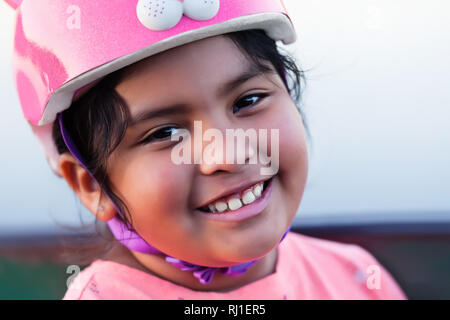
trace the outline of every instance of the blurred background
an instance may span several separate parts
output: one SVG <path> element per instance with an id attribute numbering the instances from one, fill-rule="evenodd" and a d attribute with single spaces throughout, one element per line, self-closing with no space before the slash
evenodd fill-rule
<path id="1" fill-rule="evenodd" d="M 302 106 L 311 132 L 310 157 L 310 171 L 306 190 L 296 220 L 298 226 L 315 226 L 360 223 L 378 225 L 407 222 L 440 225 L 450 222 L 450 97 L 448 90 L 450 83 L 450 2 L 442 0 L 421 1 L 413 0 L 284 0 L 299 35 L 296 45 L 282 46 L 295 56 L 306 77 Z M 71 274 L 59 259 L 64 250 L 61 237 L 72 243 L 81 238 L 75 228 L 91 223 L 95 220 L 80 203 L 65 182 L 51 172 L 37 142 L 22 115 L 12 76 L 11 59 L 15 12 L 5 3 L 0 0 L 0 18 L 4 27 L 0 30 L 0 96 L 3 112 L 0 118 L 0 146 L 2 154 L 0 161 L 0 299 L 61 299 L 66 289 L 66 280 Z M 449 255 L 442 257 L 450 268 Z"/>

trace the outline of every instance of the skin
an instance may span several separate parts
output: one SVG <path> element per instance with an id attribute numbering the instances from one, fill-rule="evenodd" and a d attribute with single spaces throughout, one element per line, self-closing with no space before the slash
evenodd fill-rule
<path id="1" fill-rule="evenodd" d="M 215 96 L 220 84 L 240 73 L 249 62 L 231 40 L 222 36 L 216 36 L 184 45 L 153 56 L 127 67 L 125 76 L 115 89 L 128 104 L 132 117 L 143 110 L 150 110 L 175 103 L 187 103 L 188 112 L 151 119 L 128 129 L 124 138 L 108 161 L 108 173 L 114 189 L 129 209 L 135 229 L 146 241 L 167 254 L 195 264 L 220 267 L 234 265 L 261 258 L 247 273 L 239 277 L 231 277 L 216 273 L 211 284 L 203 285 L 188 272 L 182 271 L 165 262 L 163 255 L 149 255 L 131 251 L 120 245 L 103 258 L 125 264 L 194 290 L 230 291 L 276 272 L 278 242 L 293 220 L 302 198 L 307 179 L 308 163 L 306 139 L 301 117 L 291 97 L 277 74 L 267 74 L 253 78 L 221 97 Z M 227 223 L 211 220 L 196 212 L 196 208 L 227 190 L 245 182 L 259 181 L 268 178 L 260 174 L 261 164 L 216 164 L 174 164 L 171 160 L 171 150 L 177 142 L 167 140 L 139 144 L 145 137 L 168 125 L 173 125 L 193 131 L 194 120 L 202 122 L 203 132 L 210 128 L 220 129 L 225 137 L 225 129 L 279 129 L 279 169 L 273 179 L 273 191 L 269 204 L 261 214 L 239 223 Z M 109 221 L 116 213 L 113 204 L 72 156 L 64 153 L 59 163 L 63 176 L 85 206 L 102 221 Z M 267 97 L 249 101 L 254 105 L 234 113 L 232 109 L 238 100 L 250 94 L 266 93 Z M 104 210 L 97 210 L 100 204 Z"/>

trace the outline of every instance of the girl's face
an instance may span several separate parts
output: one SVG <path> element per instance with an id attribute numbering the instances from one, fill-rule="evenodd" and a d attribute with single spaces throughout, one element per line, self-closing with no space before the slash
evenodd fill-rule
<path id="1" fill-rule="evenodd" d="M 222 35 L 198 41 L 160 53 L 129 67 L 122 82 L 116 87 L 117 92 L 124 98 L 130 109 L 131 118 L 135 119 L 138 115 L 169 106 L 178 106 L 177 112 L 162 114 L 130 125 L 121 143 L 109 159 L 108 172 L 114 190 L 123 199 L 131 214 L 133 225 L 140 236 L 164 253 L 195 264 L 219 267 L 233 265 L 259 258 L 267 254 L 276 246 L 294 218 L 302 197 L 307 178 L 307 150 L 304 129 L 301 116 L 277 72 L 257 75 L 226 91 L 220 90 L 224 84 L 238 76 L 248 69 L 251 63 L 231 40 Z M 261 174 L 262 164 L 237 163 L 236 157 L 231 165 L 224 160 L 219 163 L 207 164 L 204 157 L 202 164 L 185 164 L 177 165 L 172 159 L 171 150 L 181 142 L 169 140 L 177 128 L 187 129 L 194 136 L 194 121 L 201 121 L 203 132 L 212 128 L 220 130 L 225 138 L 226 129 L 240 129 L 267 130 L 270 139 L 270 129 L 279 129 L 279 170 L 274 175 L 272 182 L 272 193 L 267 206 L 260 214 L 241 221 L 217 221 L 198 211 L 198 207 L 228 191 L 246 183 L 265 180 L 270 177 Z M 268 152 L 272 157 L 273 143 L 277 142 L 269 139 Z M 203 141 L 203 148 L 212 142 Z M 224 151 L 227 144 L 224 138 Z"/>

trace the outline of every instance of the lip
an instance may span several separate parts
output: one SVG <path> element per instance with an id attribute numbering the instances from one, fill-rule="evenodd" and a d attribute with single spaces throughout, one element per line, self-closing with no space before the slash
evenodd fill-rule
<path id="1" fill-rule="evenodd" d="M 208 206 L 208 205 L 217 201 L 220 199 L 231 196 L 242 191 L 244 191 L 249 188 L 260 182 L 264 183 L 268 180 L 272 179 L 274 176 L 271 177 L 263 180 L 259 180 L 252 182 L 248 183 L 244 183 L 232 189 L 227 190 L 223 192 L 216 197 L 208 201 L 197 207 L 197 209 L 203 207 Z"/>
<path id="2" fill-rule="evenodd" d="M 210 213 L 201 211 L 197 209 L 195 211 L 200 214 L 209 219 L 214 220 L 228 222 L 235 222 L 245 220 L 258 215 L 266 208 L 269 202 L 272 193 L 274 176 L 273 176 L 259 199 L 248 205 L 242 207 L 236 210 L 229 211 L 224 213 Z"/>

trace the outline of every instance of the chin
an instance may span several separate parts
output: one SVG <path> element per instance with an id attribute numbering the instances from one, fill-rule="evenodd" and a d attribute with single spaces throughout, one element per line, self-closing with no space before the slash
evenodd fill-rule
<path id="1" fill-rule="evenodd" d="M 233 252 L 228 252 L 228 261 L 233 261 L 233 263 L 228 265 L 235 265 L 243 263 L 262 258 L 272 252 L 278 245 L 279 241 L 281 237 L 278 237 L 277 234 L 274 234 L 270 237 L 264 237 L 264 239 L 259 238 L 258 241 L 252 243 L 248 242 L 243 245 L 235 245 Z"/>

